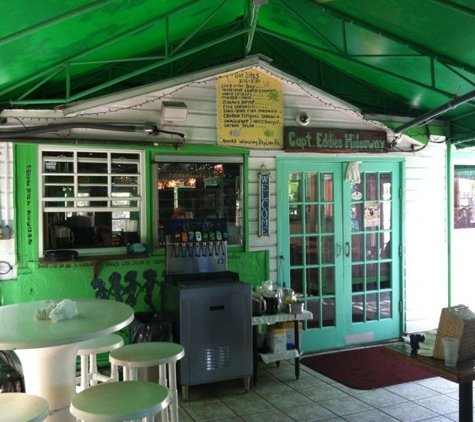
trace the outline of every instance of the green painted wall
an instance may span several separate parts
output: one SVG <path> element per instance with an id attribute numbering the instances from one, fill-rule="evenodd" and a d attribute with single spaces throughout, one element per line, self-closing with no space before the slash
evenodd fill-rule
<path id="1" fill-rule="evenodd" d="M 99 262 L 96 279 L 94 275 L 93 261 L 82 261 L 66 263 L 40 263 L 38 255 L 38 212 L 37 193 L 38 189 L 37 170 L 37 146 L 33 144 L 17 144 L 14 151 L 15 155 L 14 185 L 15 195 L 15 227 L 18 262 L 18 279 L 2 282 L 0 286 L 0 303 L 3 305 L 27 301 L 69 298 L 87 298 L 102 297 L 130 303 L 136 311 L 148 310 L 152 305 L 160 310 L 160 286 L 165 268 L 165 258 L 163 252 L 154 254 L 147 258 L 137 258 L 132 255 L 121 260 Z M 228 250 L 228 269 L 239 273 L 242 280 L 257 286 L 269 278 L 269 251 L 252 252 L 231 246 Z M 186 149 L 183 153 L 204 153 L 203 149 L 195 147 Z M 206 147 L 207 154 L 223 153 L 223 149 Z M 151 222 L 152 206 L 149 200 L 147 215 Z M 151 182 L 148 181 L 147 192 L 151 192 Z M 149 149 L 150 156 L 158 150 Z M 233 155 L 243 151 L 232 150 Z M 151 223 L 148 235 L 151 239 Z M 146 159 L 147 167 L 152 160 Z M 148 167 L 147 174 L 152 174 Z"/>

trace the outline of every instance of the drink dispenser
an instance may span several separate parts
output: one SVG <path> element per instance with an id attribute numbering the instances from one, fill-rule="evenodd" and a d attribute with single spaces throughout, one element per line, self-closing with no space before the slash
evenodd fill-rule
<path id="1" fill-rule="evenodd" d="M 227 234 L 226 221 L 223 219 L 190 220 L 184 219 L 175 219 L 168 222 L 166 230 L 166 268 L 168 274 L 181 274 L 201 272 L 215 272 L 227 270 Z"/>

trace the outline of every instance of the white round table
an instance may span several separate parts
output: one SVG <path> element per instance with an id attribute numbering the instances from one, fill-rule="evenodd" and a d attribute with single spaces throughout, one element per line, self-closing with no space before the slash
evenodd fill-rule
<path id="1" fill-rule="evenodd" d="M 0 306 L 0 349 L 7 350 L 15 350 L 22 364 L 24 375 L 26 392 L 46 398 L 49 404 L 50 416 L 45 420 L 62 422 L 75 420 L 69 411 L 71 400 L 75 393 L 76 363 L 76 357 L 80 342 L 105 335 L 117 331 L 131 323 L 134 317 L 134 311 L 130 306 L 120 302 L 102 299 L 70 299 L 77 303 L 78 315 L 71 319 L 55 322 L 49 320 L 35 320 L 35 313 L 38 308 L 44 308 L 46 301 L 28 302 L 4 306 Z"/>

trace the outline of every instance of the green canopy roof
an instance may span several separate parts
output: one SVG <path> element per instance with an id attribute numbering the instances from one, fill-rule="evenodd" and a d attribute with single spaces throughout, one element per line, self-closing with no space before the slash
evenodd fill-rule
<path id="1" fill-rule="evenodd" d="M 4 18 L 0 27 L 0 108 L 56 108 L 71 103 L 177 77 L 238 61 L 248 56 L 258 54 L 267 58 L 276 68 L 359 107 L 364 113 L 379 116 L 402 116 L 407 123 L 403 129 L 420 126 L 426 131 L 433 118 L 446 123 L 448 137 L 461 146 L 470 146 L 475 138 L 475 2 L 468 0 L 115 0 L 12 1 L 5 0 L 2 4 Z"/>

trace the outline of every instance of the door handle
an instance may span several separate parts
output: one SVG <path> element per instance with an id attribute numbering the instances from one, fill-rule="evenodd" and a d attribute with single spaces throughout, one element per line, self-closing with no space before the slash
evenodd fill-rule
<path id="1" fill-rule="evenodd" d="M 336 245 L 336 256 L 338 257 L 340 256 L 342 252 L 342 248 L 340 243 L 337 242 Z"/>
<path id="2" fill-rule="evenodd" d="M 346 255 L 344 256 L 349 257 L 350 255 L 350 244 L 349 242 L 345 242 L 346 250 Z"/>

